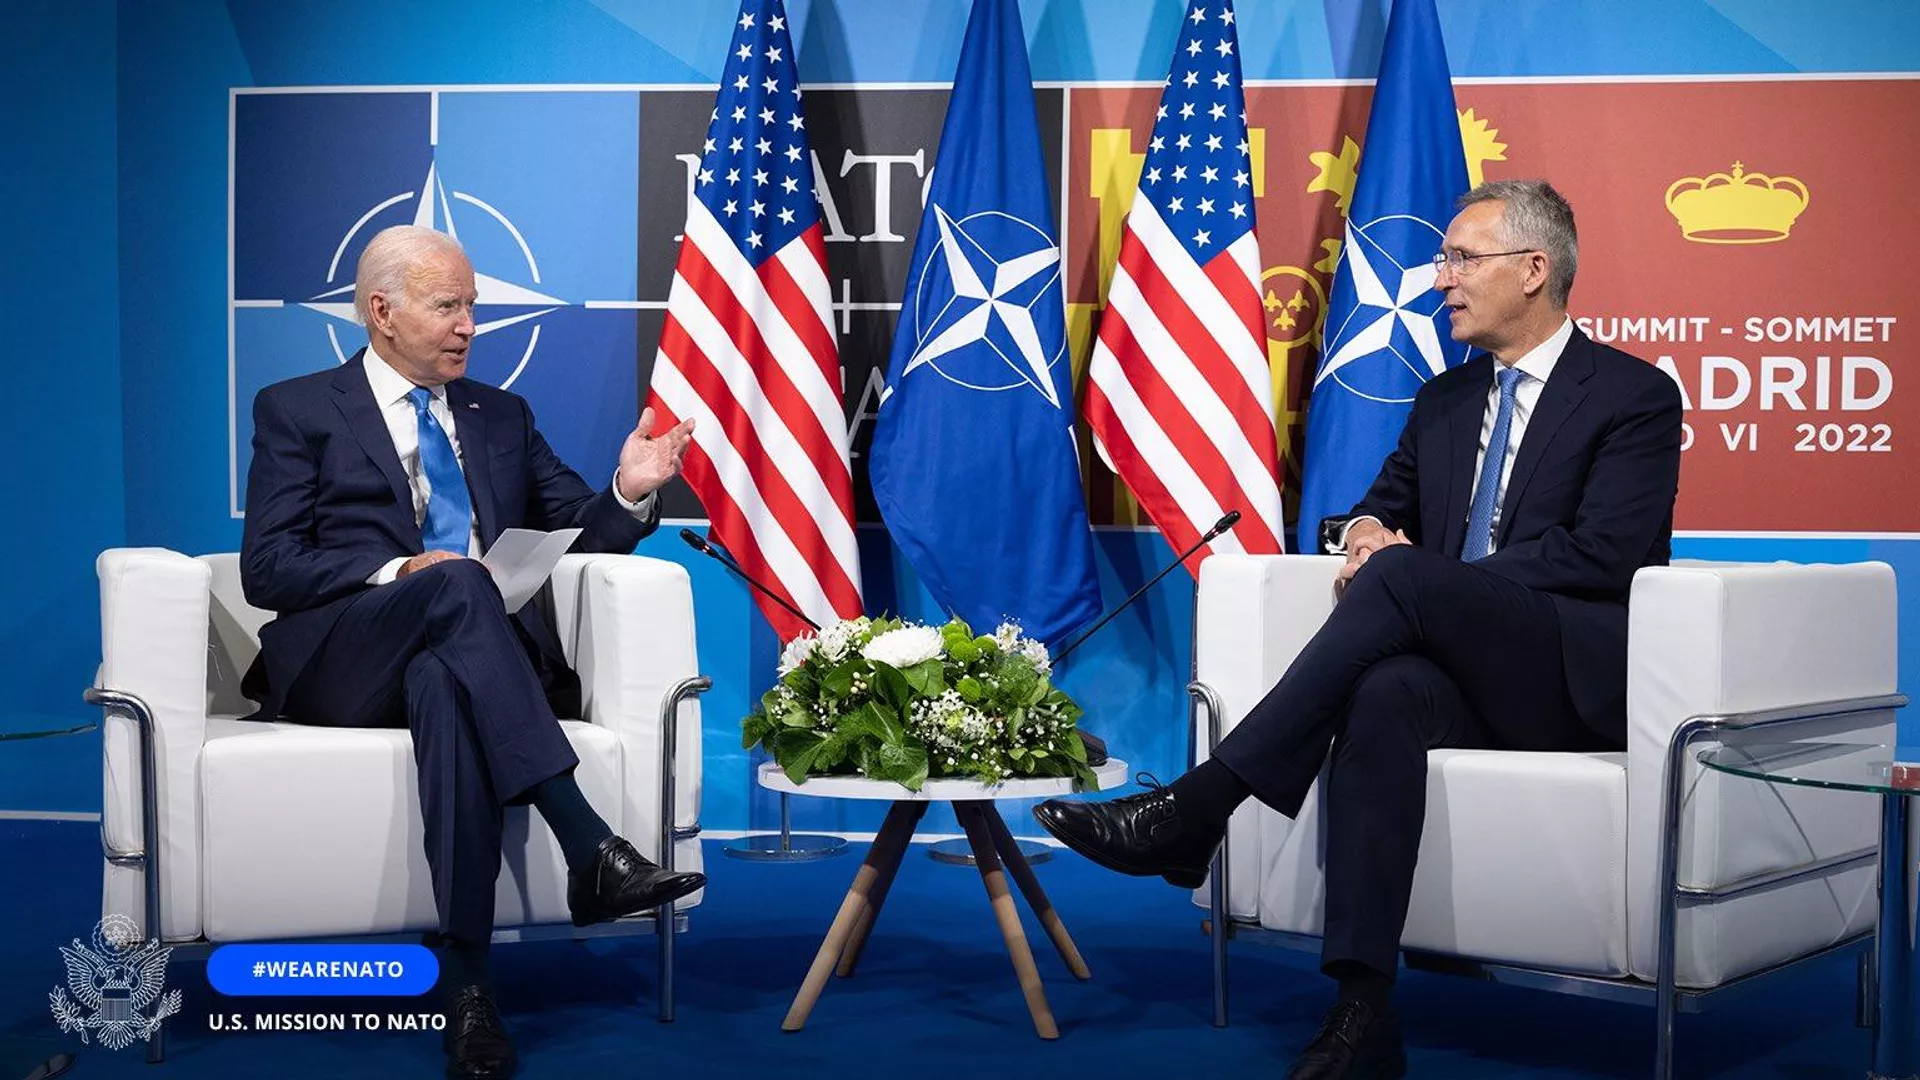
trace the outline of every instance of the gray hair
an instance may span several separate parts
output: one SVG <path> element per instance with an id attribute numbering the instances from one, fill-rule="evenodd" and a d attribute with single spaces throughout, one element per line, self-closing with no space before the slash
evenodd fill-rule
<path id="1" fill-rule="evenodd" d="M 375 235 L 362 252 L 357 262 L 354 298 L 355 315 L 362 325 L 370 325 L 369 303 L 371 295 L 376 292 L 385 294 L 393 307 L 401 307 L 406 295 L 406 279 L 412 269 L 431 254 L 450 253 L 465 257 L 463 246 L 452 236 L 423 226 L 400 225 L 386 228 Z"/>
<path id="2" fill-rule="evenodd" d="M 1578 245 L 1574 214 L 1567 200 L 1545 180 L 1508 180 L 1487 181 L 1462 196 L 1458 202 L 1459 210 L 1480 202 L 1497 201 L 1503 204 L 1506 247 L 1542 251 L 1548 257 L 1549 273 L 1547 287 L 1549 299 L 1562 310 L 1566 307 L 1577 269 Z"/>

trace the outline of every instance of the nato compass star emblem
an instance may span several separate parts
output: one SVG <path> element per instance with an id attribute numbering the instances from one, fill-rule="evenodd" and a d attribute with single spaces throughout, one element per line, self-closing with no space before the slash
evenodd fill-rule
<path id="1" fill-rule="evenodd" d="M 1433 290 L 1436 272 L 1430 261 L 1445 235 L 1432 224 L 1412 215 L 1386 215 L 1359 227 L 1348 221 L 1340 274 L 1351 280 L 1356 302 L 1339 326 L 1328 324 L 1324 358 L 1315 381 L 1315 390 L 1329 379 L 1362 399 L 1388 403 L 1408 403 L 1426 380 L 1463 360 L 1469 348 L 1450 339 L 1450 316 L 1441 294 Z M 1344 282 L 1335 280 L 1336 297 Z"/>
<path id="2" fill-rule="evenodd" d="M 1001 211 L 984 211 L 956 220 L 942 207 L 934 204 L 939 240 L 918 275 L 916 346 L 901 375 L 902 379 L 927 366 L 954 384 L 974 390 L 999 392 L 1028 386 L 1057 410 L 1061 405 L 1051 369 L 1065 354 L 1064 334 L 1057 332 L 1051 356 L 1036 317 L 1059 319 L 1059 249 L 1042 229 Z"/>
<path id="3" fill-rule="evenodd" d="M 345 323 L 351 335 L 359 332 L 353 304 L 354 267 L 343 262 L 347 251 L 360 251 L 371 237 L 370 223 L 394 206 L 418 199 L 411 224 L 434 229 L 459 239 L 453 206 L 458 203 L 477 224 L 496 226 L 506 232 L 521 257 L 521 266 L 500 269 L 503 276 L 494 276 L 475 268 L 477 297 L 475 338 L 535 320 L 569 304 L 533 287 L 507 279 L 509 275 L 537 286 L 542 280 L 538 262 L 520 230 L 500 210 L 465 190 L 448 191 L 435 162 L 431 164 L 421 190 L 399 192 L 368 209 L 343 235 L 327 268 L 326 289 L 295 304 L 330 317 L 326 330 L 335 358 L 344 365 L 352 350 L 342 346 L 338 327 Z M 500 370 L 474 374 L 501 388 L 510 388 L 527 367 L 537 348 L 541 329 L 535 321 L 515 362 L 486 364 Z"/>

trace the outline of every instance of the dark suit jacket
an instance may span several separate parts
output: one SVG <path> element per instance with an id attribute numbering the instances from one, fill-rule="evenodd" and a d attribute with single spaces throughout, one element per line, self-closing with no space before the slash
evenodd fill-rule
<path id="1" fill-rule="evenodd" d="M 1669 376 L 1635 357 L 1593 342 L 1576 328 L 1542 392 L 1519 446 L 1505 494 L 1494 553 L 1475 565 L 1548 595 L 1558 612 L 1566 677 L 1575 706 L 1585 724 L 1614 741 L 1625 741 L 1627 596 L 1636 570 L 1668 562 L 1681 456 L 1682 397 Z M 1419 545 L 1460 556 L 1475 477 L 1475 462 L 1495 361 L 1483 354 L 1430 380 L 1418 393 L 1397 447 L 1351 516 L 1373 515 Z"/>
<path id="2" fill-rule="evenodd" d="M 363 349 L 341 367 L 268 386 L 257 395 L 241 557 L 242 586 L 249 604 L 278 613 L 261 632 L 262 650 L 244 684 L 248 696 L 263 703 L 261 717 L 277 717 L 286 690 L 329 633 L 342 608 L 370 587 L 366 581 L 391 559 L 424 552 L 406 476 L 366 377 Z M 518 396 L 463 377 L 446 385 L 483 550 L 507 528 L 584 528 L 573 550 L 627 553 L 657 525 L 657 508 L 649 520 L 639 520 L 618 503 L 608 487 L 594 491 L 557 457 L 535 428 L 528 404 Z M 547 659 L 564 671 L 556 643 L 539 618 L 523 618 L 521 622 Z"/>

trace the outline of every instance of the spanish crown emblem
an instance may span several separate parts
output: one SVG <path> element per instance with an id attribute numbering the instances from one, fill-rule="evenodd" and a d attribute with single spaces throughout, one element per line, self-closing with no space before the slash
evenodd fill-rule
<path id="1" fill-rule="evenodd" d="M 93 932 L 91 948 L 74 938 L 71 947 L 60 947 L 67 971 L 67 991 L 56 988 L 49 994 L 54 1017 L 63 1031 L 78 1032 L 85 1043 L 92 1031 L 108 1049 L 122 1049 L 136 1039 L 149 1040 L 167 1017 L 179 1012 L 182 1003 L 179 989 L 162 994 L 170 950 L 157 940 L 143 941 L 137 924 L 125 915 L 114 914 L 102 919 Z"/>
<path id="2" fill-rule="evenodd" d="M 1751 244 L 1775 242 L 1786 239 L 1794 223 L 1810 202 L 1810 193 L 1798 178 L 1746 172 L 1742 162 L 1735 161 L 1730 173 L 1715 172 L 1705 177 L 1683 177 L 1668 187 L 1664 203 L 1679 224 L 1683 237 L 1691 242 L 1717 244 Z"/>

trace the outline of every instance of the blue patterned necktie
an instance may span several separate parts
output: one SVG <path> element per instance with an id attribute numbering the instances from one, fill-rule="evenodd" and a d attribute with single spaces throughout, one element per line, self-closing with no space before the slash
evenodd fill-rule
<path id="1" fill-rule="evenodd" d="M 1463 561 L 1473 562 L 1486 557 L 1490 551 L 1496 503 L 1512 425 L 1517 385 L 1523 373 L 1516 368 L 1505 367 L 1497 373 L 1499 392 L 1498 407 L 1492 432 L 1472 498 L 1462 556 Z"/>
<path id="2" fill-rule="evenodd" d="M 449 437 L 428 409 L 433 396 L 429 390 L 416 387 L 407 394 L 416 409 L 419 439 L 419 461 L 430 488 L 422 532 L 423 544 L 426 551 L 442 550 L 465 555 L 469 548 L 472 516 L 470 494 Z"/>

